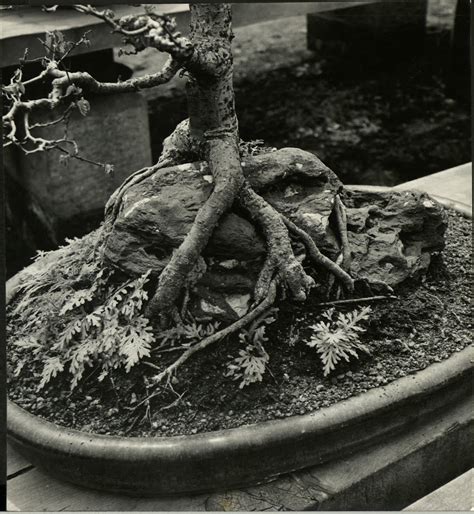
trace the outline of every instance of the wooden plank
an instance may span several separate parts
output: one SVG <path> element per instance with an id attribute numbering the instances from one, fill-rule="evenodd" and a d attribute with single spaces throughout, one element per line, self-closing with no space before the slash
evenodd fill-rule
<path id="1" fill-rule="evenodd" d="M 204 511 L 206 496 L 179 497 L 169 498 L 135 498 L 122 495 L 95 491 L 57 480 L 37 469 L 8 481 L 8 497 L 22 511 L 110 511 Z M 166 472 L 166 470 L 156 470 L 156 472 Z"/>
<path id="2" fill-rule="evenodd" d="M 13 475 L 26 469 L 31 468 L 31 464 L 9 444 L 7 444 L 7 477 Z"/>
<path id="3" fill-rule="evenodd" d="M 406 511 L 468 511 L 473 509 L 474 505 L 474 473 L 472 469 L 412 504 L 404 509 Z"/>
<path id="4" fill-rule="evenodd" d="M 14 504 L 14 503 L 7 499 L 7 503 L 6 508 L 7 508 L 7 512 L 16 512 L 21 510 Z"/>

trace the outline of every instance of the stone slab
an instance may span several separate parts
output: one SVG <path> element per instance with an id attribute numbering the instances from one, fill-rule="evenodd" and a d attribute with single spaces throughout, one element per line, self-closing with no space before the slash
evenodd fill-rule
<path id="1" fill-rule="evenodd" d="M 469 205 L 472 205 L 472 163 L 467 163 L 436 173 L 396 186 L 394 189 L 399 190 L 417 189 L 438 196 Z"/>
<path id="2" fill-rule="evenodd" d="M 63 222 L 75 217 L 101 213 L 108 198 L 127 176 L 136 170 L 151 164 L 151 155 L 147 109 L 145 99 L 139 94 L 126 93 L 122 95 L 98 96 L 89 98 L 91 110 L 86 118 L 75 112 L 71 117 L 69 128 L 69 137 L 77 142 L 80 153 L 83 157 L 102 163 L 114 164 L 114 173 L 107 175 L 103 168 L 75 159 L 70 159 L 62 164 L 59 160 L 59 152 L 51 151 L 25 155 L 17 151 L 17 167 L 11 169 L 12 179 L 21 183 L 48 211 L 56 219 Z M 62 137 L 64 127 L 60 125 L 38 130 L 38 136 L 43 135 L 42 130 L 48 131 L 43 136 L 49 138 Z"/>
<path id="3" fill-rule="evenodd" d="M 122 46 L 121 36 L 105 29 L 103 22 L 88 15 L 78 13 L 70 9 L 59 9 L 55 12 L 45 13 L 41 10 L 41 1 L 30 0 L 29 5 L 17 6 L 13 9 L 0 11 L 2 29 L 0 33 L 1 67 L 15 65 L 23 55 L 25 46 L 29 48 L 29 58 L 41 57 L 44 53 L 42 45 L 37 38 L 47 31 L 62 31 L 66 39 L 76 41 L 87 31 L 91 31 L 88 37 L 92 45 L 88 48 L 82 47 L 74 51 L 75 55 L 82 53 L 88 53 L 92 50 L 99 50 Z M 289 16 L 295 16 L 337 8 L 342 2 L 296 2 L 276 3 L 267 5 L 260 3 L 233 4 L 233 23 L 234 27 L 247 25 Z M 172 15 L 176 19 L 179 30 L 185 34 L 188 30 L 189 18 L 189 9 L 186 3 L 176 4 L 158 4 L 157 13 Z M 119 16 L 143 12 L 143 7 L 135 5 L 113 5 L 106 5 L 113 10 Z M 344 2 L 344 5 L 358 4 L 362 2 Z M 63 6 L 74 3 L 69 1 L 64 1 Z M 104 5 L 103 1 L 94 5 Z"/>
<path id="4" fill-rule="evenodd" d="M 1 67 L 16 65 L 23 55 L 25 47 L 29 49 L 29 58 L 43 57 L 44 53 L 43 45 L 37 39 L 47 31 L 62 31 L 67 40 L 77 41 L 86 31 L 90 31 L 88 38 L 92 41 L 90 47 L 81 47 L 75 50 L 75 55 L 82 53 L 88 53 L 92 50 L 99 50 L 122 46 L 121 36 L 105 28 L 104 22 L 86 14 L 82 14 L 70 9 L 59 9 L 55 12 L 46 13 L 41 10 L 41 2 L 30 1 L 28 6 L 24 5 L 17 6 L 13 9 L 0 11 L 0 17 L 2 28 L 0 33 Z M 188 5 L 184 4 L 163 4 L 157 12 L 174 15 L 181 24 L 187 24 Z M 143 8 L 139 6 L 125 5 L 107 5 L 119 16 L 143 12 Z M 64 6 L 74 2 L 63 2 Z"/>
<path id="5" fill-rule="evenodd" d="M 472 469 L 417 501 L 404 509 L 406 511 L 466 511 L 473 510 L 474 504 L 474 470 Z"/>

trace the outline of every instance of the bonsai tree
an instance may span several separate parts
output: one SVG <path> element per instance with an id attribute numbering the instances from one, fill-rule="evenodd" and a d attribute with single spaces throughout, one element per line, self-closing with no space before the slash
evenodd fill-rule
<path id="1" fill-rule="evenodd" d="M 162 69 L 153 74 L 114 83 L 99 82 L 86 72 L 69 72 L 63 67 L 64 59 L 79 45 L 88 43 L 85 35 L 78 43 L 66 44 L 59 35 L 51 35 L 49 43 L 49 56 L 42 59 L 43 69 L 36 77 L 25 79 L 20 66 L 9 84 L 2 87 L 6 110 L 3 120 L 5 146 L 15 145 L 26 153 L 55 150 L 69 157 L 82 158 L 76 143 L 66 137 L 53 140 L 35 136 L 35 127 L 61 122 L 76 108 L 84 115 L 90 110 L 86 95 L 131 92 L 164 84 L 181 72 L 187 76 L 188 119 L 180 123 L 164 143 L 162 153 L 156 165 L 132 173 L 112 196 L 106 206 L 104 223 L 98 231 L 55 252 L 55 261 L 26 275 L 20 288 L 22 294 L 13 311 L 25 321 L 16 342 L 27 354 L 42 355 L 42 387 L 68 365 L 75 386 L 88 366 L 99 364 L 102 378 L 113 368 L 124 366 L 127 370 L 150 355 L 154 342 L 152 326 L 162 342 L 179 334 L 185 324 L 188 288 L 202 273 L 202 254 L 224 214 L 234 205 L 245 212 L 265 238 L 266 255 L 256 283 L 250 309 L 241 317 L 223 327 L 216 323 L 195 331 L 195 336 L 178 357 L 164 367 L 148 361 L 158 372 L 153 380 L 157 383 L 170 379 L 177 368 L 197 352 L 233 333 L 257 329 L 282 293 L 302 303 L 315 283 L 294 251 L 296 241 L 304 246 L 307 257 L 315 269 L 324 270 L 330 276 L 327 287 L 336 296 L 353 293 L 355 280 L 349 275 L 350 259 L 345 208 L 340 196 L 336 193 L 333 211 L 342 250 L 337 262 L 324 255 L 307 232 L 279 212 L 254 189 L 242 170 L 242 153 L 245 146 L 240 140 L 234 101 L 231 14 L 230 4 L 190 4 L 191 26 L 189 37 L 183 37 L 176 29 L 174 21 L 147 8 L 144 14 L 118 18 L 109 10 L 100 10 L 89 5 L 75 5 L 75 10 L 100 18 L 138 52 L 149 47 L 169 54 L 169 59 Z M 173 252 L 163 270 L 150 269 L 146 274 L 137 278 L 117 270 L 103 252 L 130 189 L 168 168 L 193 161 L 206 161 L 212 177 L 212 192 L 197 213 L 191 228 L 179 247 Z M 28 86 L 40 81 L 51 84 L 48 97 L 28 99 Z M 46 123 L 33 123 L 35 114 L 44 109 L 62 113 L 58 118 Z M 266 354 L 257 336 L 260 366 Z M 37 313 L 46 300 L 56 306 L 51 312 L 45 303 L 43 315 Z M 245 354 L 238 364 L 245 366 Z M 25 364 L 21 361 L 16 372 Z"/>

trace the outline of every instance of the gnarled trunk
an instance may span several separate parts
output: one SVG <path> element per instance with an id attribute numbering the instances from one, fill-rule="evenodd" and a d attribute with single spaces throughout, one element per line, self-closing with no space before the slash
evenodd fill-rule
<path id="1" fill-rule="evenodd" d="M 157 289 L 148 306 L 148 314 L 153 316 L 172 307 L 179 296 L 189 274 L 209 240 L 223 213 L 230 208 L 244 181 L 240 161 L 238 143 L 239 139 L 237 118 L 235 113 L 231 43 L 232 36 L 230 4 L 191 4 L 191 38 L 194 48 L 191 67 L 193 74 L 188 84 L 189 136 L 204 143 L 205 152 L 214 180 L 214 188 L 208 200 L 199 211 L 189 233 L 160 276 Z"/>

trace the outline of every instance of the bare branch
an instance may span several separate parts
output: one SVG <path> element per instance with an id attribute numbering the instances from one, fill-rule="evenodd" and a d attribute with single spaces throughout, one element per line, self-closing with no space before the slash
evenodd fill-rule
<path id="1" fill-rule="evenodd" d="M 75 72 L 66 74 L 65 72 L 55 69 L 51 74 L 57 77 L 53 82 L 53 96 L 55 93 L 61 96 L 64 86 L 71 84 L 85 88 L 89 92 L 97 94 L 122 93 L 137 91 L 141 89 L 153 87 L 163 84 L 170 81 L 174 77 L 181 67 L 179 63 L 170 57 L 161 70 L 154 74 L 150 74 L 140 77 L 134 78 L 121 82 L 99 82 L 86 72 Z"/>
<path id="2" fill-rule="evenodd" d="M 116 18 L 114 12 L 108 9 L 101 11 L 90 5 L 75 4 L 74 7 L 77 11 L 94 16 L 102 20 L 110 26 L 114 32 L 118 33 L 124 36 L 125 42 L 131 44 L 139 51 L 149 47 L 155 48 L 160 51 L 169 53 L 174 58 L 182 63 L 188 60 L 193 53 L 193 46 L 189 39 L 185 38 L 178 32 L 176 32 L 176 24 L 174 20 L 167 16 L 154 13 L 150 11 L 142 15 L 128 15 L 120 18 Z"/>

